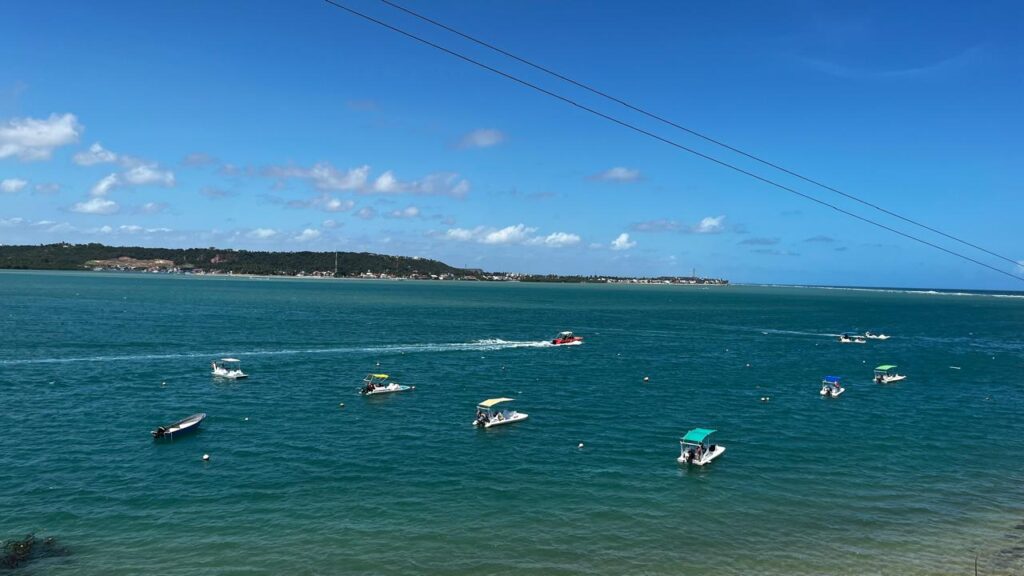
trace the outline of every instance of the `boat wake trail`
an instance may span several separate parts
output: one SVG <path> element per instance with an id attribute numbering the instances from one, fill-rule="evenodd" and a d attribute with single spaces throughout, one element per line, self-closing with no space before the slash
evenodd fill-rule
<path id="1" fill-rule="evenodd" d="M 161 354 L 110 355 L 79 357 L 60 357 L 0 360 L 0 366 L 124 361 L 145 360 L 169 360 L 199 358 L 209 359 L 224 356 L 241 356 L 245 357 L 311 354 L 374 354 L 447 352 L 466 351 L 491 351 L 516 348 L 545 348 L 555 346 L 549 341 L 509 341 L 501 339 L 484 339 L 471 342 L 451 343 L 396 344 L 392 345 L 268 350 L 240 350 L 205 352 L 188 352 Z"/>

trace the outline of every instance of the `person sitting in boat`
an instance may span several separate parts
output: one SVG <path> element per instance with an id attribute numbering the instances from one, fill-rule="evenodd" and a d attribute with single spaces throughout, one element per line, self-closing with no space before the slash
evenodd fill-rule
<path id="1" fill-rule="evenodd" d="M 702 456 L 703 452 L 703 448 L 702 446 L 698 446 L 695 451 L 695 459 L 700 460 Z"/>

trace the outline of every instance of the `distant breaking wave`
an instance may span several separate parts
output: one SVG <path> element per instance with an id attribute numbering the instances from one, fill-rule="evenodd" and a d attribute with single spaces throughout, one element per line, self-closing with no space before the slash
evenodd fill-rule
<path id="1" fill-rule="evenodd" d="M 52 364 L 67 363 L 145 360 L 162 360 L 196 358 L 214 358 L 226 356 L 268 356 L 306 354 L 411 353 L 460 351 L 489 351 L 516 348 L 545 348 L 555 346 L 549 341 L 508 341 L 501 339 L 483 339 L 472 342 L 460 343 L 436 343 L 320 348 L 268 350 L 202 352 L 190 352 L 163 354 L 113 355 L 79 357 L 0 360 L 0 365 Z"/>
<path id="2" fill-rule="evenodd" d="M 903 288 L 844 287 L 838 286 L 799 285 L 780 284 L 749 284 L 749 286 L 814 289 L 830 290 L 876 292 L 951 296 L 968 296 L 1002 298 L 1024 298 L 1024 293 L 1008 292 L 966 291 Z"/>

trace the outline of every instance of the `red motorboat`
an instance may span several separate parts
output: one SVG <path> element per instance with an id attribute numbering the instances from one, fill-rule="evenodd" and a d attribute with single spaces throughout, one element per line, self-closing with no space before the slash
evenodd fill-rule
<path id="1" fill-rule="evenodd" d="M 583 337 L 574 335 L 572 331 L 565 331 L 560 333 L 550 342 L 555 345 L 581 344 L 583 341 Z"/>

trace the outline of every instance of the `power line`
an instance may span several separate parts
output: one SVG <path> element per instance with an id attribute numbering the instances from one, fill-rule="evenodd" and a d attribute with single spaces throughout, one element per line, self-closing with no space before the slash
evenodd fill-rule
<path id="1" fill-rule="evenodd" d="M 627 108 L 733 152 L 814 185 L 842 196 L 896 218 L 1008 262 L 1017 266 L 1017 261 L 955 236 L 910 218 L 806 176 L 685 126 L 586 84 L 573 79 L 544 66 L 528 60 L 398 4 L 389 0 L 379 0 L 385 4 L 519 62 L 619 104 Z"/>
<path id="2" fill-rule="evenodd" d="M 334 0 L 323 0 L 328 4 L 460 59 L 587 112 L 654 139 L 775 187 L 832 209 L 836 211 L 906 238 L 936 249 L 1017 280 L 1024 281 L 1024 277 L 1018 276 L 962 254 L 867 218 L 734 165 L 594 109 L 552 91 L 546 89 L 450 49 L 351 8 Z"/>

